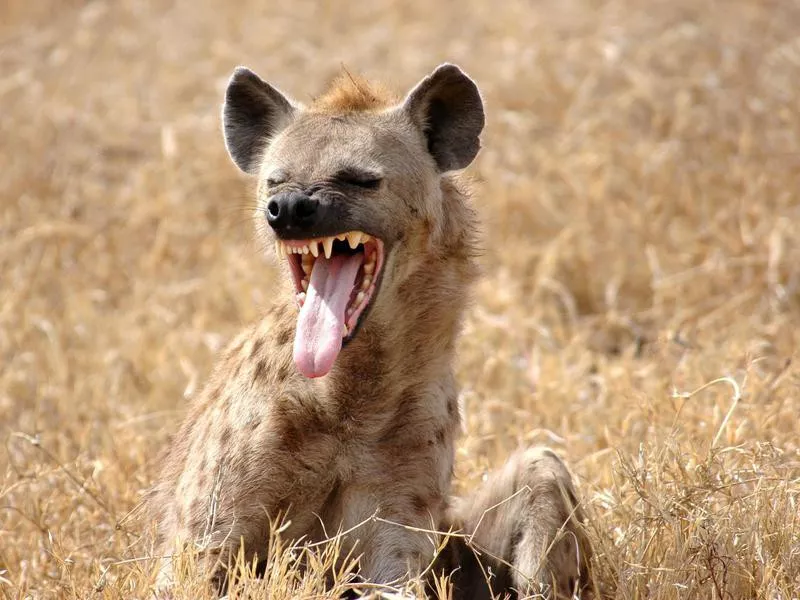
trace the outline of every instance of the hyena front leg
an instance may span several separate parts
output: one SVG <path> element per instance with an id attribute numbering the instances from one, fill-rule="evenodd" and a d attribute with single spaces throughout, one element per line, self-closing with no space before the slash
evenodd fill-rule
<path id="1" fill-rule="evenodd" d="M 454 507 L 453 522 L 466 537 L 454 543 L 461 572 L 455 574 L 454 583 L 461 598 L 491 597 L 492 592 L 500 596 L 513 590 L 520 596 L 570 598 L 585 585 L 588 574 L 589 547 L 579 523 L 582 518 L 569 472 L 563 462 L 550 449 L 537 447 L 516 453 L 477 490 Z M 480 595 L 475 593 L 479 587 L 484 589 Z"/>

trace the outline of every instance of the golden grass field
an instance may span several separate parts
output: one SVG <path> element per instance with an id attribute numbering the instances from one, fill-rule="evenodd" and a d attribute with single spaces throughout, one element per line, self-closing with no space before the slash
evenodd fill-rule
<path id="1" fill-rule="evenodd" d="M 5 0 L 0 6 L 0 496 L 0 590 L 5 598 L 149 598 L 156 564 L 148 558 L 147 523 L 129 516 L 156 475 L 156 459 L 207 373 L 217 348 L 271 303 L 277 270 L 252 234 L 252 186 L 225 156 L 218 115 L 224 85 L 235 64 L 245 64 L 302 101 L 321 91 L 342 65 L 405 90 L 442 61 L 456 62 L 477 80 L 489 114 L 481 155 L 470 169 L 485 230 L 484 272 L 462 335 L 458 367 L 466 416 L 457 456 L 457 490 L 467 489 L 520 444 L 548 444 L 569 461 L 589 516 L 587 528 L 595 549 L 593 581 L 598 596 L 625 599 L 793 599 L 800 597 L 800 238 L 800 3 L 796 0 L 574 0 L 309 2 L 149 0 Z M 325 593 L 314 573 L 301 580 L 296 571 L 262 582 L 274 598 L 319 598 Z M 210 598 L 188 574 L 175 598 Z M 257 583 L 245 581 L 230 598 L 256 597 Z"/>

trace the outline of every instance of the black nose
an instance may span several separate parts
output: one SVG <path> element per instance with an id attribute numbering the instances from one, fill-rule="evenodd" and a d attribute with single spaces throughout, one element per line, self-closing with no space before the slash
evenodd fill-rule
<path id="1" fill-rule="evenodd" d="M 292 191 L 278 194 L 269 201 L 266 208 L 266 217 L 269 224 L 275 231 L 285 233 L 293 231 L 299 232 L 315 224 L 319 205 L 318 201 L 301 192 Z"/>

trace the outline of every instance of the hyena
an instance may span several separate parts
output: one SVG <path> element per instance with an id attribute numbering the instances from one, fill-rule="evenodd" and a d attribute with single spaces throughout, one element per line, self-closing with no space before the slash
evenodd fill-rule
<path id="1" fill-rule="evenodd" d="M 472 496 L 459 500 L 450 497 L 455 437 L 461 424 L 453 369 L 455 346 L 471 283 L 476 276 L 476 215 L 456 172 L 468 166 L 478 153 L 485 116 L 477 85 L 457 67 L 446 63 L 424 78 L 402 100 L 363 80 L 345 75 L 307 107 L 291 99 L 244 67 L 236 69 L 226 90 L 223 114 L 224 141 L 234 163 L 244 172 L 258 177 L 258 233 L 273 242 L 288 289 L 275 291 L 275 304 L 259 322 L 241 334 L 224 350 L 211 377 L 164 456 L 163 471 L 152 495 L 162 553 L 201 539 L 214 578 L 224 586 L 227 565 L 242 550 L 247 558 L 266 556 L 271 526 L 280 515 L 287 517 L 283 538 L 313 542 L 337 531 L 349 532 L 342 543 L 359 551 L 359 577 L 374 584 L 399 585 L 430 569 L 452 571 L 456 595 L 471 598 L 495 593 L 572 595 L 585 581 L 587 552 L 571 477 L 562 461 L 548 448 L 520 450 Z M 433 564 L 437 545 L 430 531 L 454 532 Z M 162 572 L 162 582 L 169 586 L 169 563 Z"/>

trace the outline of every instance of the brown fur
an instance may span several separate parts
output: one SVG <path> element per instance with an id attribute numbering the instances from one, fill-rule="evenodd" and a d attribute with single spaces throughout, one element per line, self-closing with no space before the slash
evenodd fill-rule
<path id="1" fill-rule="evenodd" d="M 159 541 L 165 554 L 177 543 L 200 542 L 215 573 L 224 577 L 224 568 L 242 542 L 247 556 L 265 556 L 271 520 L 286 514 L 292 522 L 283 533 L 285 538 L 318 541 L 335 531 L 353 529 L 344 545 L 359 541 L 361 575 L 373 583 L 397 583 L 422 571 L 433 559 L 434 546 L 422 530 L 458 528 L 474 535 L 469 544 L 454 541 L 438 564 L 446 570 L 460 565 L 458 590 L 467 598 L 482 572 L 474 557 L 478 549 L 510 586 L 518 589 L 542 591 L 552 582 L 560 593 L 570 593 L 585 570 L 586 551 L 579 551 L 574 492 L 567 468 L 551 451 L 538 449 L 516 454 L 493 481 L 465 502 L 449 507 L 455 438 L 460 426 L 453 370 L 454 350 L 471 283 L 476 275 L 476 216 L 458 176 L 437 173 L 422 135 L 403 112 L 379 111 L 389 99 L 352 78 L 343 79 L 269 143 L 261 168 L 262 180 L 276 167 L 290 171 L 299 186 L 325 181 L 344 164 L 378 165 L 386 174 L 380 194 L 362 200 L 355 192 L 347 198 L 351 222 L 383 239 L 388 249 L 382 284 L 370 312 L 327 376 L 311 380 L 298 374 L 291 357 L 297 311 L 288 292 L 276 292 L 277 304 L 256 324 L 231 342 L 165 455 L 163 472 L 151 498 L 159 524 Z M 343 123 L 327 113 L 352 112 L 353 119 Z M 262 184 L 261 196 L 271 192 Z"/>
<path id="2" fill-rule="evenodd" d="M 340 75 L 336 77 L 327 90 L 312 103 L 310 110 L 333 114 L 382 110 L 396 103 L 399 99 L 388 88 L 374 81 L 369 81 L 364 78 L 346 71 Z"/>

